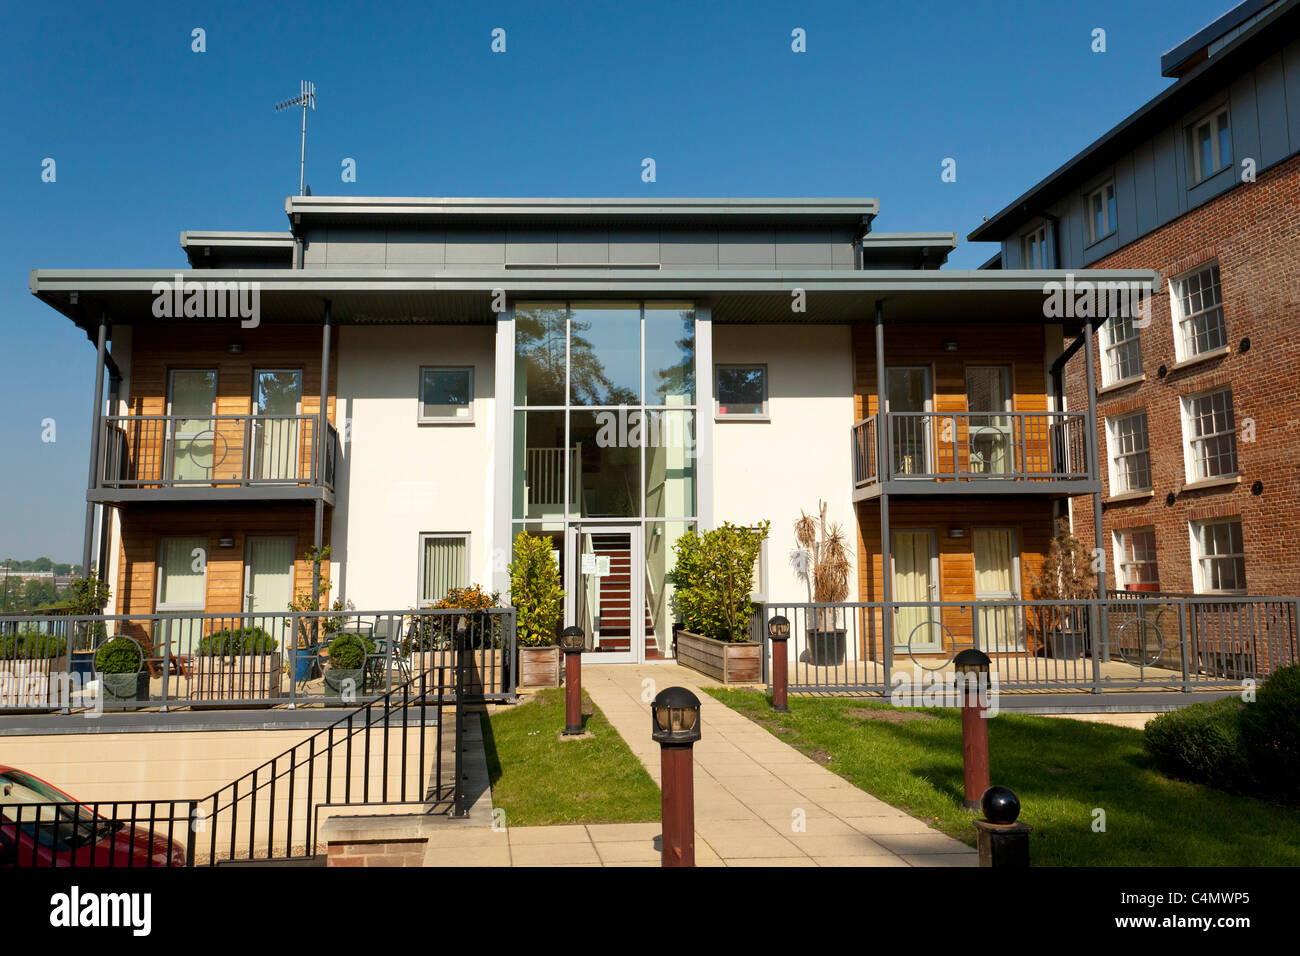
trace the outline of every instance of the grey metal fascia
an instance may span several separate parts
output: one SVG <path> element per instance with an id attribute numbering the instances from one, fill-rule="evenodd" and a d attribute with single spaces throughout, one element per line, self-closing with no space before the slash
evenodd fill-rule
<path id="1" fill-rule="evenodd" d="M 293 240 L 292 233 L 285 231 L 272 231 L 250 232 L 188 230 L 180 232 L 180 244 L 183 249 L 193 246 L 207 246 L 229 248 L 291 248 Z"/>
<path id="2" fill-rule="evenodd" d="M 664 198 L 652 200 L 623 197 L 580 198 L 576 197 L 391 197 L 291 196 L 286 198 L 285 210 L 292 222 L 294 215 L 434 215 L 476 217 L 487 215 L 528 216 L 705 216 L 737 215 L 794 216 L 876 216 L 880 210 L 877 198 Z"/>
<path id="3" fill-rule="evenodd" d="M 958 235 L 954 232 L 902 232 L 880 233 L 873 232 L 865 235 L 862 239 L 863 244 L 872 248 L 919 248 L 923 247 L 953 249 L 958 246 Z"/>

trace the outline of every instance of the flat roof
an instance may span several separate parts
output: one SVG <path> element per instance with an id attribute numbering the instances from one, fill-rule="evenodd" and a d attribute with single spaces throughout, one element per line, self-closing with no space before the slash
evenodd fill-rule
<path id="1" fill-rule="evenodd" d="M 1152 130 L 1176 121 L 1183 113 L 1215 92 L 1222 84 L 1225 77 L 1244 70 L 1262 58 L 1264 53 L 1291 40 L 1300 28 L 1300 0 L 1286 0 L 1230 42 L 1220 51 L 1200 64 L 1025 192 L 968 234 L 968 241 L 998 241 L 1013 233 L 1024 222 L 1037 216 L 1063 192 L 1091 177 L 1097 170 L 1150 138 Z"/>

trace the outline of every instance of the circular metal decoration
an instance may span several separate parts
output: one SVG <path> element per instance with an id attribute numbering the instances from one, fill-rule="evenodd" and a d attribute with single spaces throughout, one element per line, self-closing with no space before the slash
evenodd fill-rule
<path id="1" fill-rule="evenodd" d="M 1149 621 L 1144 617 L 1136 617 L 1122 624 L 1117 632 L 1117 638 L 1115 646 L 1124 662 L 1140 668 L 1151 667 L 1160 659 L 1165 648 L 1165 642 L 1161 628 L 1154 621 Z M 1138 642 L 1138 650 L 1143 652 L 1136 658 L 1130 654 L 1131 649 L 1124 640 L 1125 631 L 1133 625 L 1143 625 Z M 1154 655 L 1146 654 L 1145 627 L 1149 627 L 1155 630 L 1159 643 Z"/>
<path id="2" fill-rule="evenodd" d="M 969 437 L 971 458 L 974 458 L 977 453 L 975 446 L 976 441 L 987 434 L 999 438 L 1006 437 L 1006 432 L 996 426 L 987 424 L 977 428 Z M 1001 462 L 1005 457 L 1005 449 L 1002 442 L 996 441 L 992 443 L 997 454 L 985 459 L 982 451 L 978 452 L 981 461 L 986 465 L 991 467 Z"/>
<path id="3" fill-rule="evenodd" d="M 1011 789 L 1001 786 L 993 786 L 984 792 L 981 798 L 981 807 L 988 822 L 1003 825 L 1013 824 L 1018 818 L 1021 808 L 1017 795 Z"/>
<path id="4" fill-rule="evenodd" d="M 906 642 L 909 656 L 915 665 L 926 671 L 938 671 L 949 665 L 953 660 L 956 653 L 955 640 L 951 641 L 953 645 L 946 658 L 937 667 L 927 667 L 916 658 L 913 646 L 914 635 L 923 627 L 938 626 L 951 640 L 953 636 L 951 630 L 941 621 L 931 619 L 918 623 L 909 634 Z M 943 646 L 941 638 L 940 646 Z"/>
<path id="5" fill-rule="evenodd" d="M 1176 496 L 1172 491 L 1166 495 L 1165 502 L 1166 506 L 1172 507 L 1176 502 Z"/>
<path id="6" fill-rule="evenodd" d="M 1157 376 L 1162 379 L 1166 377 L 1168 373 L 1168 369 L 1167 366 L 1162 364 L 1159 367 L 1157 371 Z"/>
<path id="7" fill-rule="evenodd" d="M 184 443 L 181 451 L 198 467 L 203 468 L 211 473 L 226 460 L 229 449 L 229 445 L 227 439 L 215 429 L 207 429 L 181 439 Z M 202 452 L 208 449 L 196 449 L 196 444 L 211 440 L 210 451 L 212 462 L 206 465 L 195 457 L 196 451 Z M 218 446 L 221 450 L 218 456 Z"/>
<path id="8" fill-rule="evenodd" d="M 1239 344 L 1239 352 L 1244 353 L 1249 351 L 1251 347 L 1251 339 L 1248 337 L 1244 337 Z"/>
<path id="9" fill-rule="evenodd" d="M 1250 491 L 1253 496 L 1258 496 L 1262 495 L 1264 489 L 1263 482 L 1259 480 L 1257 480 L 1252 483 Z"/>

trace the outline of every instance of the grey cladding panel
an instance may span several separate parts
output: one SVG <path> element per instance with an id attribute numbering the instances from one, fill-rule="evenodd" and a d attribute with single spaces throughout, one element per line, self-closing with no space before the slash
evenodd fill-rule
<path id="1" fill-rule="evenodd" d="M 610 236 L 606 231 L 583 230 L 560 230 L 557 237 L 558 247 L 558 262 L 563 263 L 606 263 L 610 261 Z M 657 261 L 657 257 L 647 261 Z"/>
<path id="2" fill-rule="evenodd" d="M 1283 49 L 1284 82 L 1290 151 L 1300 151 L 1300 40 L 1296 40 Z"/>
<path id="3" fill-rule="evenodd" d="M 746 232 L 734 231 L 725 231 L 720 233 L 718 239 L 718 261 L 721 268 L 757 266 L 776 268 L 775 234 L 771 230 Z"/>
<path id="4" fill-rule="evenodd" d="M 716 231 L 663 230 L 660 237 L 660 260 L 665 268 L 718 268 L 718 247 Z"/>
<path id="5" fill-rule="evenodd" d="M 1155 170 L 1157 218 L 1159 222 L 1167 222 L 1180 215 L 1183 209 L 1182 200 L 1184 193 L 1180 172 L 1183 164 L 1176 148 L 1175 128 L 1171 127 L 1159 132 L 1152 141 Z"/>
<path id="6" fill-rule="evenodd" d="M 501 264 L 505 262 L 505 236 L 503 230 L 449 230 L 447 234 L 446 249 L 446 261 L 447 265 L 462 264 Z"/>
<path id="7" fill-rule="evenodd" d="M 390 230 L 387 234 L 388 247 L 386 264 L 391 267 L 426 266 L 443 266 L 445 259 L 445 245 L 442 230 Z"/>
<path id="8" fill-rule="evenodd" d="M 558 262 L 558 232 L 554 231 L 522 230 L 510 229 L 506 237 L 506 261 L 510 263 L 539 263 L 554 264 Z"/>
<path id="9" fill-rule="evenodd" d="M 1231 166 L 1235 167 L 1234 178 L 1239 177 L 1242 160 L 1247 157 L 1253 157 L 1258 165 L 1261 154 L 1255 83 L 1255 75 L 1251 73 L 1244 76 L 1231 86 L 1229 100 L 1229 114 L 1232 156 Z"/>
<path id="10" fill-rule="evenodd" d="M 331 229 L 325 261 L 330 265 L 342 264 L 355 265 L 380 266 L 384 264 L 386 253 L 385 233 L 367 230 Z"/>
<path id="11" fill-rule="evenodd" d="M 637 230 L 635 231 L 612 231 L 609 235 L 609 255 L 611 263 L 656 263 L 661 262 L 659 232 L 651 230 Z"/>
<path id="12" fill-rule="evenodd" d="M 1116 201 L 1118 224 L 1118 244 L 1125 244 L 1136 239 L 1138 235 L 1137 195 L 1133 156 L 1129 154 L 1118 161 L 1115 170 Z"/>
<path id="13" fill-rule="evenodd" d="M 1157 226 L 1156 191 L 1152 142 L 1148 141 L 1138 146 L 1133 155 L 1133 172 L 1135 200 L 1136 228 L 1139 235 L 1144 234 Z"/>
<path id="14" fill-rule="evenodd" d="M 1278 161 L 1290 153 L 1292 149 L 1286 123 L 1287 107 L 1285 88 L 1285 78 L 1282 53 L 1260 63 L 1256 71 L 1256 124 L 1259 140 L 1258 166 L 1262 168 Z M 1245 154 L 1238 153 L 1238 167 Z"/>
<path id="15" fill-rule="evenodd" d="M 792 231 L 783 233 L 776 238 L 776 260 L 777 268 L 799 265 L 814 266 L 829 268 L 832 260 L 830 235 L 828 230 L 817 230 L 813 231 Z"/>

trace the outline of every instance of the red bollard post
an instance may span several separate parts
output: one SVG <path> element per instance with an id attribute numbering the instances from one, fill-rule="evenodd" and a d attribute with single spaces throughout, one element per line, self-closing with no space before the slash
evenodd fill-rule
<path id="1" fill-rule="evenodd" d="M 768 628 L 772 651 L 772 706 L 774 711 L 783 713 L 788 712 L 788 664 L 787 643 L 789 635 L 789 620 L 779 615 L 772 618 Z"/>
<path id="2" fill-rule="evenodd" d="M 987 693 L 991 661 L 987 655 L 976 649 L 970 648 L 959 653 L 953 661 L 962 694 L 962 753 L 964 772 L 964 808 L 971 810 L 980 810 L 982 796 L 990 787 L 988 732 L 987 719 L 980 702 L 981 692 Z"/>
<path id="3" fill-rule="evenodd" d="M 652 703 L 652 738 L 661 745 L 661 866 L 666 867 L 691 867 L 695 865 L 694 836 L 693 745 L 700 737 L 700 701 L 689 690 L 679 687 L 670 687 L 659 693 Z"/>
<path id="4" fill-rule="evenodd" d="M 577 736 L 585 733 L 582 716 L 581 673 L 581 654 L 585 644 L 585 632 L 580 628 L 572 625 L 561 633 L 560 645 L 565 657 L 566 723 L 562 736 Z"/>

